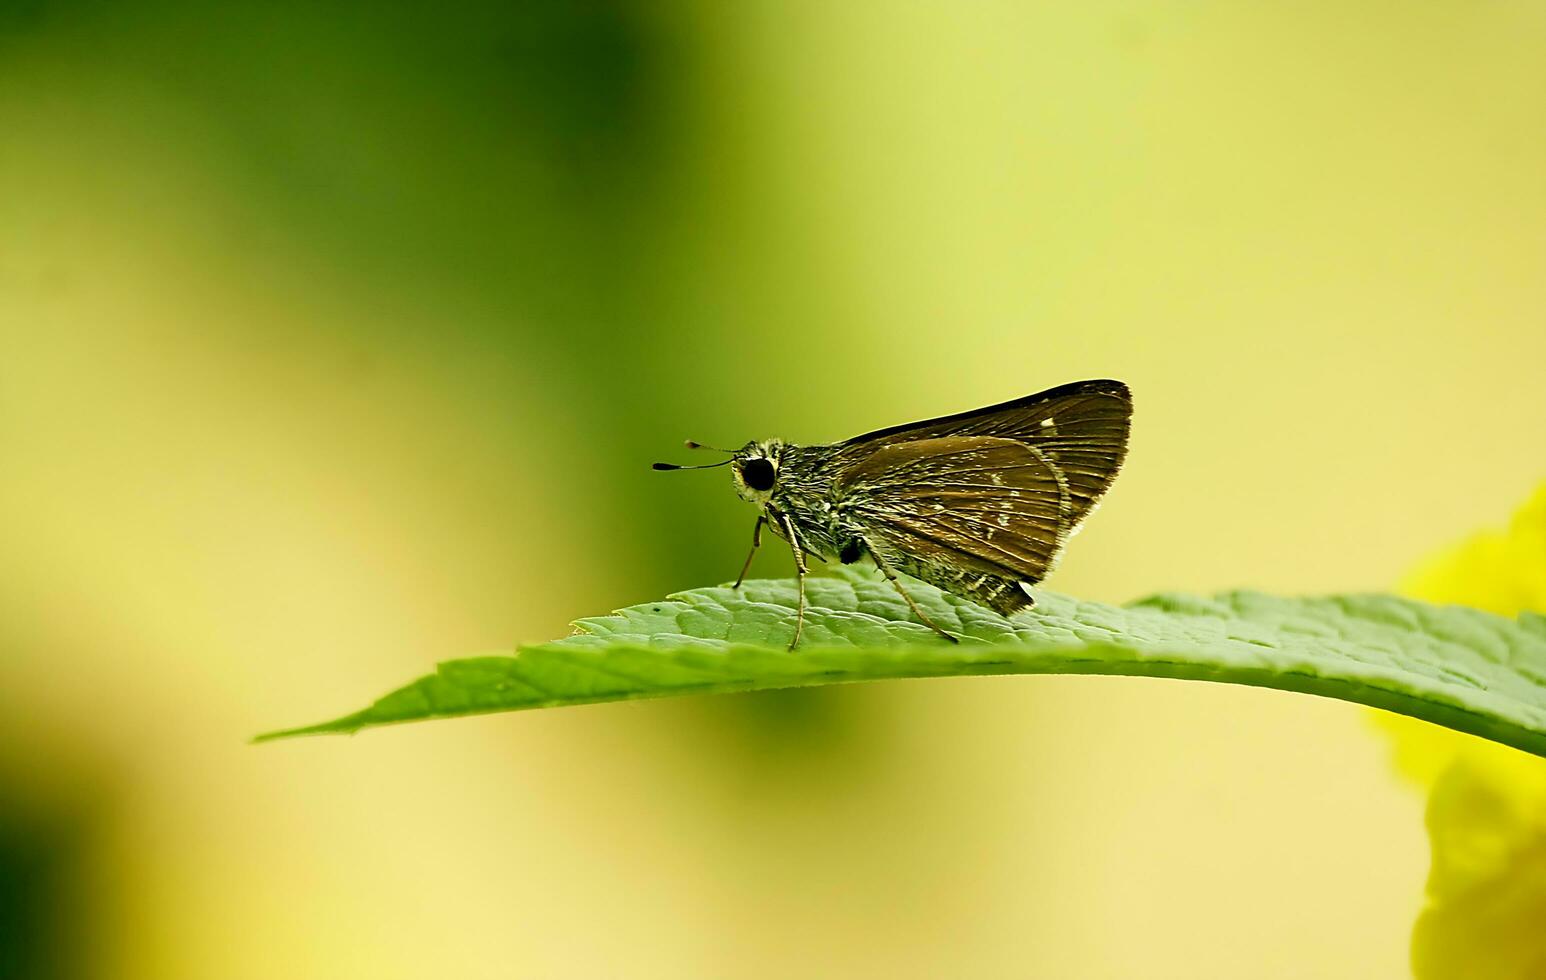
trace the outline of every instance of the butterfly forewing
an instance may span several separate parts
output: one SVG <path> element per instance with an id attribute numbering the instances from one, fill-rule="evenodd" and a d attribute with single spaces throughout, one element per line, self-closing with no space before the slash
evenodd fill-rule
<path id="1" fill-rule="evenodd" d="M 1005 403 L 960 414 L 893 427 L 858 436 L 839 445 L 839 456 L 854 461 L 885 444 L 950 436 L 980 435 L 1001 437 L 1031 445 L 1041 450 L 1066 477 L 1072 505 L 1071 520 L 1076 527 L 1110 486 L 1125 456 L 1132 411 L 1131 395 L 1126 385 L 1110 379 L 1074 383 Z"/>

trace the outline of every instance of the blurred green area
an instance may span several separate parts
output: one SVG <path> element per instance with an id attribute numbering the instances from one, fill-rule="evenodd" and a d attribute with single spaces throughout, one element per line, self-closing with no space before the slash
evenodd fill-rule
<path id="1" fill-rule="evenodd" d="M 441 659 L 561 634 L 571 618 L 734 575 L 753 519 L 720 474 L 650 474 L 687 436 L 722 445 L 772 433 L 813 442 L 1008 398 L 1081 377 L 1122 377 L 1138 395 L 1132 462 L 1051 585 L 1100 599 L 1244 585 L 1292 592 L 1387 588 L 1415 558 L 1512 506 L 1541 474 L 1545 414 L 1546 8 L 1523 4 L 708 4 L 31 3 L 0 4 L 0 753 L 8 817 L 0 831 L 0 906 L 16 910 L 0 961 L 39 977 L 975 976 L 1384 976 L 1400 971 L 1427 866 L 1420 811 L 1351 707 L 1255 691 L 1078 677 L 948 682 L 581 709 L 251 750 L 251 732 L 335 713 Z M 788 559 L 767 548 L 757 572 L 783 575 Z"/>

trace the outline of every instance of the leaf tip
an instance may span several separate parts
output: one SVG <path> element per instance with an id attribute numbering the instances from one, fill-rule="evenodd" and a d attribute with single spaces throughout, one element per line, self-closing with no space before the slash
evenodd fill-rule
<path id="1" fill-rule="evenodd" d="M 313 735 L 333 734 L 344 735 L 354 735 L 359 729 L 358 725 L 346 726 L 337 721 L 313 725 L 272 731 L 257 734 L 249 739 L 249 744 L 255 745 L 275 741 Z"/>

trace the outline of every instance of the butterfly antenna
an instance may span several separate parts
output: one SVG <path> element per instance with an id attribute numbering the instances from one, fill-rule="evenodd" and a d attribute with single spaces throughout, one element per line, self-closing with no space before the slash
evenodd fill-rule
<path id="1" fill-rule="evenodd" d="M 656 470 L 674 470 L 712 468 L 725 465 L 733 461 L 730 458 L 716 463 L 690 466 L 666 463 L 654 463 L 652 468 Z M 735 452 L 706 445 L 690 439 L 685 441 L 685 447 L 690 450 L 705 449 L 726 454 L 728 456 L 733 456 Z"/>
<path id="2" fill-rule="evenodd" d="M 659 471 L 682 470 L 688 470 L 710 468 L 714 468 L 727 465 L 734 460 L 727 459 L 716 463 L 696 465 L 683 465 L 660 462 L 653 463 L 652 468 Z"/>

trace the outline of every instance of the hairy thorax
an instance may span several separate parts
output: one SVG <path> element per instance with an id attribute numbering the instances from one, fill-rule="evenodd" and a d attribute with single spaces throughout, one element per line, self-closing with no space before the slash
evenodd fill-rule
<path id="1" fill-rule="evenodd" d="M 772 525 L 776 533 L 787 538 L 787 532 L 777 515 L 786 515 L 797 529 L 800 545 L 808 552 L 830 560 L 855 561 L 863 553 L 859 548 L 859 529 L 845 514 L 845 501 L 828 471 L 835 447 L 783 445 L 780 454 L 780 480 L 768 503 Z"/>

